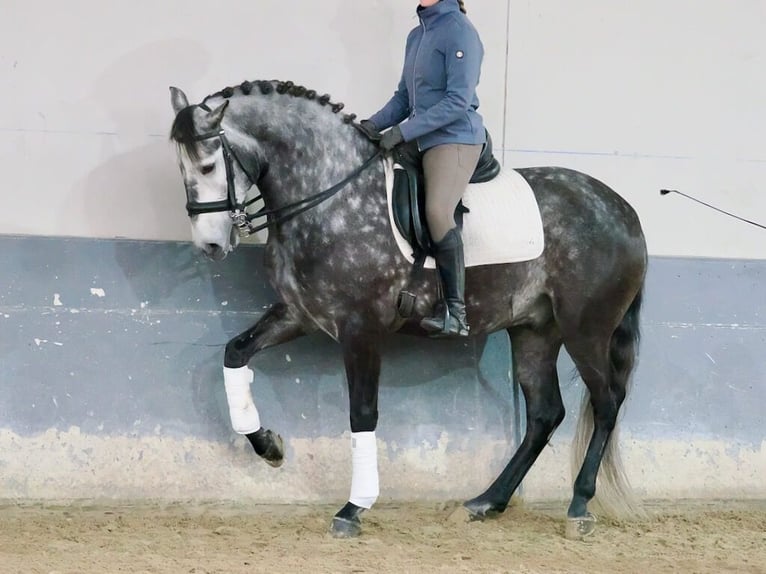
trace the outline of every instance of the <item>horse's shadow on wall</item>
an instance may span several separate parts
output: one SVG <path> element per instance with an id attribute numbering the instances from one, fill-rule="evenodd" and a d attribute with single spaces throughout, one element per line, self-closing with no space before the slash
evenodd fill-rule
<path id="1" fill-rule="evenodd" d="M 140 45 L 112 60 L 93 78 L 84 102 L 77 102 L 103 112 L 106 122 L 102 128 L 112 133 L 100 134 L 101 156 L 108 158 L 73 187 L 70 193 L 73 200 L 62 204 L 65 215 L 91 225 L 91 229 L 80 230 L 96 237 L 113 236 L 116 222 L 132 236 L 141 237 L 161 231 L 161 237 L 177 236 L 179 231 L 188 229 L 183 208 L 183 187 L 177 167 L 177 161 L 168 137 L 172 117 L 168 88 L 170 83 L 193 84 L 205 73 L 212 59 L 203 45 L 193 39 L 173 38 Z M 120 148 L 130 148 L 121 154 Z"/>
<path id="2" fill-rule="evenodd" d="M 116 219 L 120 221 L 119 229 L 126 229 L 128 233 L 136 237 L 158 234 L 162 236 L 178 235 L 179 231 L 188 229 L 188 222 L 183 208 L 185 200 L 182 182 L 176 166 L 172 148 L 164 136 L 156 136 L 154 141 L 135 148 L 128 152 L 112 156 L 93 170 L 82 180 L 74 185 L 71 194 L 76 199 L 63 208 L 67 214 L 92 226 L 86 232 L 96 237 L 108 235 L 114 232 Z"/>
<path id="3" fill-rule="evenodd" d="M 232 440 L 221 370 L 225 343 L 254 323 L 276 298 L 263 269 L 263 247 L 243 245 L 223 262 L 215 263 L 202 258 L 190 243 L 116 242 L 114 255 L 138 301 L 150 301 L 150 307 L 171 314 L 176 309 L 177 330 L 201 334 L 181 345 L 174 358 L 177 377 L 170 377 L 163 383 L 178 401 L 185 402 L 191 412 L 184 414 L 185 424 L 202 435 L 219 440 Z M 415 429 L 436 441 L 442 431 L 473 429 L 510 440 L 514 418 L 507 338 L 503 334 L 460 341 L 435 341 L 407 336 L 389 336 L 384 344 L 379 407 L 381 432 L 405 436 Z M 340 347 L 326 335 L 316 333 L 258 353 L 249 364 L 256 375 L 253 391 L 263 422 L 286 436 L 305 438 L 338 435 L 348 430 L 348 396 Z"/>

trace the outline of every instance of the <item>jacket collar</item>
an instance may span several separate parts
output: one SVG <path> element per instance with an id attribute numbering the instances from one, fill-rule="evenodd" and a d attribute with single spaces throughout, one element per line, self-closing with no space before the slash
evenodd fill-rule
<path id="1" fill-rule="evenodd" d="M 418 6 L 417 9 L 417 13 L 423 24 L 427 27 L 435 21 L 442 15 L 453 12 L 459 12 L 459 5 L 457 0 L 441 0 L 432 6 L 425 8 Z"/>

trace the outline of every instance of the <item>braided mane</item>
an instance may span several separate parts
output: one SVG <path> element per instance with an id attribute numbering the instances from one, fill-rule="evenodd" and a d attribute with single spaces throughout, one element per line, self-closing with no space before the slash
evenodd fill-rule
<path id="1" fill-rule="evenodd" d="M 206 97 L 203 102 L 209 99 L 217 97 L 230 98 L 238 94 L 249 95 L 256 89 L 262 94 L 266 95 L 274 92 L 308 100 L 316 101 L 322 106 L 329 106 L 333 113 L 339 113 L 346 106 L 341 102 L 336 103 L 332 102 L 329 94 L 318 95 L 316 91 L 297 84 L 291 81 L 285 81 L 273 80 L 269 81 L 263 80 L 257 80 L 255 81 L 244 81 L 238 86 L 224 88 L 217 92 Z M 344 123 L 351 123 L 357 118 L 356 114 L 344 114 L 342 117 Z"/>
<path id="2" fill-rule="evenodd" d="M 238 86 L 228 87 L 207 96 L 202 100 L 201 104 L 206 104 L 207 100 L 214 98 L 221 97 L 228 99 L 238 95 L 246 96 L 252 94 L 254 89 L 265 95 L 275 93 L 315 101 L 321 106 L 328 107 L 334 114 L 338 114 L 344 107 L 344 103 L 332 103 L 330 94 L 318 95 L 316 91 L 308 89 L 291 81 L 267 80 L 244 81 Z M 197 147 L 192 143 L 196 135 L 193 114 L 194 106 L 189 106 L 178 113 L 173 123 L 169 138 L 184 147 L 192 158 L 196 159 L 198 155 Z M 351 124 L 357 118 L 356 114 L 343 114 L 342 121 L 347 124 Z"/>

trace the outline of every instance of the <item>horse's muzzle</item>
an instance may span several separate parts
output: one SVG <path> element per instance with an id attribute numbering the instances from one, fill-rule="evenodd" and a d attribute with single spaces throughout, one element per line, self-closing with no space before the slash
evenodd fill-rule
<path id="1" fill-rule="evenodd" d="M 205 256 L 215 261 L 222 261 L 226 256 L 229 250 L 226 250 L 218 244 L 208 243 L 203 246 L 202 250 Z"/>

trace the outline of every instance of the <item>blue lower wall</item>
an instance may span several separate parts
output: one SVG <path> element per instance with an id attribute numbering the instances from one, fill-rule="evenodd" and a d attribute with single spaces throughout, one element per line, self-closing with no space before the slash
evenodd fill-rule
<path id="1" fill-rule="evenodd" d="M 206 465 L 247 456 L 238 437 L 231 433 L 220 371 L 224 343 L 254 322 L 274 299 L 262 268 L 263 247 L 246 245 L 222 263 L 207 262 L 185 243 L 0 236 L 0 430 L 0 497 L 83 496 L 76 486 L 83 478 L 74 471 L 109 474 L 108 459 L 89 467 L 87 450 L 100 449 L 88 440 L 150 440 L 161 464 L 163 444 L 183 445 L 184 457 L 173 468 L 193 467 L 200 448 L 224 449 L 204 456 Z M 646 288 L 641 352 L 632 395 L 626 405 L 622 432 L 636 445 L 636 466 L 659 444 L 657 456 L 669 456 L 683 444 L 697 445 L 696 464 L 722 450 L 735 464 L 712 465 L 711 476 L 740 467 L 748 475 L 759 472 L 764 460 L 766 385 L 766 297 L 764 293 L 766 261 L 651 258 Z M 508 338 L 502 333 L 465 342 L 433 341 L 392 336 L 385 349 L 381 385 L 379 438 L 386 444 L 391 465 L 435 461 L 436 468 L 453 455 L 468 465 L 454 489 L 470 484 L 471 452 L 489 456 L 487 478 L 502 467 L 524 424 L 509 378 L 510 359 Z M 251 362 L 257 376 L 254 391 L 263 422 L 288 438 L 288 461 L 298 457 L 302 442 L 341 438 L 348 429 L 347 397 L 339 349 L 328 337 L 315 335 L 261 353 Z M 73 445 L 89 437 L 71 472 L 57 467 L 49 484 L 19 476 L 47 468 L 15 460 L 27 447 L 44 459 L 52 441 Z M 559 369 L 569 415 L 557 436 L 572 435 L 581 385 L 571 380 L 572 364 L 563 353 Z M 156 494 L 155 473 L 125 487 L 112 476 L 98 495 L 130 496 Z M 560 493 L 564 468 L 549 486 L 541 476 L 539 493 Z M 740 479 L 734 475 L 713 479 L 712 494 Z M 72 462 L 72 452 L 51 457 L 58 467 Z M 754 477 L 745 490 L 748 495 L 758 495 L 759 480 Z M 650 494 L 663 494 L 654 488 L 656 476 L 643 489 Z M 140 455 L 129 463 L 142 472 Z M 712 454 L 699 445 L 716 445 Z M 291 497 L 302 487 L 294 483 Z M 555 462 L 562 458 L 554 445 Z"/>

